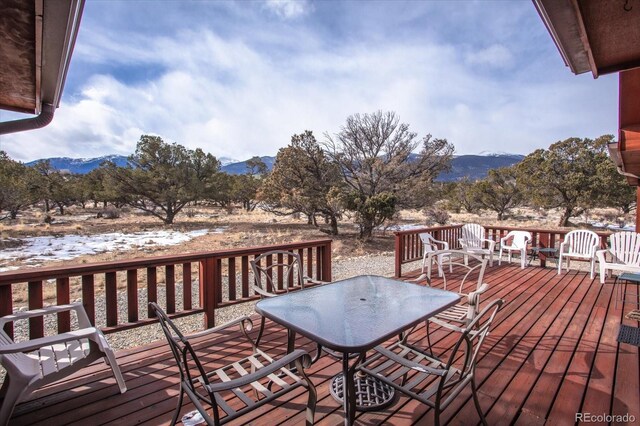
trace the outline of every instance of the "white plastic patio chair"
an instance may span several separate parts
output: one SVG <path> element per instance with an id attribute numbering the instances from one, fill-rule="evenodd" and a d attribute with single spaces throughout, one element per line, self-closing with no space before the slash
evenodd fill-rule
<path id="1" fill-rule="evenodd" d="M 516 252 L 520 253 L 521 263 L 521 269 L 525 268 L 528 247 L 532 240 L 532 236 L 530 232 L 526 231 L 510 231 L 507 235 L 500 240 L 499 259 L 498 263 L 500 266 L 502 258 L 503 251 L 507 251 L 508 255 L 508 262 L 511 263 L 512 252 Z"/>
<path id="2" fill-rule="evenodd" d="M 562 270 L 562 265 L 563 259 L 566 259 L 566 269 L 569 270 L 571 259 L 590 260 L 590 278 L 593 279 L 595 275 L 595 266 L 596 252 L 600 243 L 600 238 L 595 232 L 587 230 L 574 230 L 566 234 L 564 239 L 559 248 L 558 269 L 558 275 Z"/>
<path id="3" fill-rule="evenodd" d="M 425 269 L 427 266 L 427 259 L 431 261 L 435 259 L 438 266 L 438 276 L 442 278 L 443 274 L 442 268 L 445 259 L 449 259 L 449 270 L 452 271 L 451 258 L 449 254 L 444 252 L 438 256 L 434 257 L 429 257 L 429 254 L 439 250 L 443 250 L 445 251 L 449 250 L 449 246 L 448 242 L 437 240 L 429 233 L 420 233 L 419 236 L 423 245 L 423 259 L 421 273 L 421 278 L 425 273 Z"/>
<path id="4" fill-rule="evenodd" d="M 20 312 L 0 318 L 0 364 L 5 368 L 7 375 L 1 391 L 4 396 L 0 410 L 0 426 L 8 424 L 16 404 L 22 401 L 36 389 L 65 377 L 101 358 L 110 366 L 121 393 L 127 392 L 126 386 L 114 354 L 101 331 L 91 325 L 82 304 L 70 304 L 49 307 L 41 309 Z M 69 311 L 76 311 L 79 329 L 55 335 L 15 343 L 3 329 L 6 323 Z"/>
<path id="5" fill-rule="evenodd" d="M 463 251 L 483 256 L 488 256 L 489 260 L 489 266 L 493 266 L 493 256 L 495 244 L 493 240 L 486 238 L 486 231 L 484 227 L 478 224 L 464 224 L 461 230 L 462 236 L 459 240 Z"/>
<path id="6" fill-rule="evenodd" d="M 428 350 L 424 350 L 417 345 L 407 343 L 407 334 L 401 340 L 387 347 L 379 346 L 374 348 L 375 354 L 369 358 L 357 369 L 388 384 L 397 390 L 421 402 L 434 409 L 434 422 L 436 426 L 440 424 L 440 413 L 470 384 L 474 403 L 483 425 L 488 425 L 478 399 L 475 378 L 475 369 L 479 352 L 497 313 L 504 302 L 500 298 L 488 304 L 476 318 L 463 329 L 452 349 L 439 356 L 435 356 Z M 422 421 L 426 424 L 430 423 L 426 420 Z"/>
<path id="7" fill-rule="evenodd" d="M 599 262 L 600 283 L 604 284 L 606 271 L 619 271 L 633 273 L 640 273 L 640 233 L 632 232 L 618 232 L 610 235 L 610 248 L 596 251 L 596 256 Z M 607 257 L 612 259 L 608 261 Z"/>

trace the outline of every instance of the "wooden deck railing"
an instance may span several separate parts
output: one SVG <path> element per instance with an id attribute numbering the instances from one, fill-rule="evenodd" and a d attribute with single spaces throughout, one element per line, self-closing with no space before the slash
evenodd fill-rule
<path id="1" fill-rule="evenodd" d="M 54 297 L 56 304 L 65 304 L 80 297 L 91 321 L 95 325 L 97 303 L 104 303 L 106 316 L 102 330 L 107 333 L 143 326 L 156 321 L 148 306 L 148 302 L 157 302 L 160 292 L 165 303 L 161 303 L 172 318 L 204 312 L 205 328 L 215 324 L 215 312 L 217 308 L 257 299 L 251 287 L 253 276 L 249 263 L 252 259 L 270 250 L 287 250 L 296 252 L 300 255 L 304 273 L 315 280 L 331 281 L 331 239 L 295 243 L 147 258 L 70 266 L 27 269 L 0 273 L 0 316 L 12 314 L 17 298 L 26 299 L 28 309 L 39 309 L 48 296 Z M 44 324 L 41 317 L 29 321 L 29 337 L 33 339 L 44 335 Z M 60 313 L 58 317 L 58 332 L 69 331 L 71 321 L 69 313 Z M 282 289 L 282 273 L 275 272 L 274 282 Z M 199 302 L 192 301 L 194 281 L 199 291 Z M 13 337 L 13 328 L 8 328 L 7 332 Z M 75 291 L 80 296 L 71 298 Z"/>
<path id="2" fill-rule="evenodd" d="M 423 256 L 423 247 L 418 234 L 426 232 L 431 234 L 435 239 L 448 242 L 451 249 L 460 248 L 459 241 L 462 225 L 449 225 L 451 226 L 428 227 L 395 232 L 395 276 L 399 278 L 402 276 L 402 265 L 416 261 L 421 260 Z M 487 236 L 497 242 L 511 230 L 522 230 L 532 232 L 532 247 L 553 247 L 558 248 L 564 237 L 571 230 L 554 230 L 534 228 L 485 225 Z M 607 248 L 607 239 L 611 232 L 596 232 L 600 236 L 601 248 Z M 544 254 L 540 254 L 541 266 L 545 266 L 546 260 Z"/>

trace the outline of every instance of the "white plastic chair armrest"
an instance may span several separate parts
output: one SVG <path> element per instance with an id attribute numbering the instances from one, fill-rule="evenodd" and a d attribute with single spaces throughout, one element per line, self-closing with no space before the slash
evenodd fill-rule
<path id="1" fill-rule="evenodd" d="M 0 345 L 0 354 L 5 354 L 23 352 L 27 352 L 39 349 L 43 347 L 49 346 L 60 343 L 63 343 L 80 339 L 93 337 L 100 333 L 98 329 L 94 328 L 86 328 L 84 329 L 76 330 L 59 334 L 54 336 L 49 336 L 30 340 L 22 342 L 5 345 Z"/>
<path id="2" fill-rule="evenodd" d="M 482 239 L 483 242 L 487 242 L 489 246 L 488 249 L 491 251 L 493 251 L 496 243 L 494 240 L 490 239 Z"/>
<path id="3" fill-rule="evenodd" d="M 610 263 L 606 261 L 606 255 L 609 251 L 608 249 L 605 249 L 601 250 L 597 250 L 595 254 L 598 259 L 599 263 L 603 264 L 607 264 Z"/>
<path id="4" fill-rule="evenodd" d="M 82 304 L 78 303 L 72 304 L 56 305 L 43 308 L 18 312 L 0 318 L 0 329 L 7 323 L 47 315 L 70 311 L 76 311 L 78 318 L 80 328 L 86 328 L 93 327 L 90 323 Z"/>

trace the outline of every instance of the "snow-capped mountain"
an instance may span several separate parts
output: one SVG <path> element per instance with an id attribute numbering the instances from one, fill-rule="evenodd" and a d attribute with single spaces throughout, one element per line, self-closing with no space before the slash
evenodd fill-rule
<path id="1" fill-rule="evenodd" d="M 524 157 L 523 155 L 503 153 L 488 153 L 484 155 L 458 155 L 453 157 L 451 170 L 440 175 L 437 180 L 442 181 L 454 181 L 468 176 L 471 180 L 481 179 L 487 175 L 488 170 L 503 167 L 508 167 L 521 161 Z M 102 162 L 109 160 L 120 166 L 126 166 L 128 157 L 119 155 L 109 155 L 96 158 L 77 158 L 59 157 L 47 159 L 55 169 L 68 171 L 72 173 L 84 174 L 100 166 Z M 238 161 L 225 157 L 220 157 L 221 171 L 231 174 L 243 174 L 248 172 L 247 161 Z M 275 156 L 264 156 L 260 159 L 267 165 L 268 170 L 271 170 L 275 162 Z M 37 160 L 25 164 L 31 166 L 42 160 Z"/>

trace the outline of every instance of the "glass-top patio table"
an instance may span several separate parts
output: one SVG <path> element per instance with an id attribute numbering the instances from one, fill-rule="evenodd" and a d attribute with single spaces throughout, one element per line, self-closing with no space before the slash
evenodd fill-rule
<path id="1" fill-rule="evenodd" d="M 342 398 L 346 425 L 352 424 L 355 416 L 356 404 L 356 394 L 354 380 L 354 373 L 357 365 L 362 362 L 368 350 L 409 328 L 456 304 L 460 299 L 459 294 L 378 276 L 365 275 L 355 277 L 329 284 L 287 294 L 259 301 L 256 305 L 256 312 L 288 328 L 289 350 L 293 349 L 294 336 L 297 332 L 329 349 L 342 353 L 343 376 L 346 380 L 346 398 Z M 360 354 L 354 364 L 349 365 L 349 354 Z"/>

